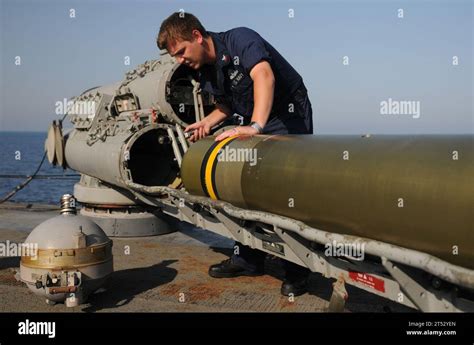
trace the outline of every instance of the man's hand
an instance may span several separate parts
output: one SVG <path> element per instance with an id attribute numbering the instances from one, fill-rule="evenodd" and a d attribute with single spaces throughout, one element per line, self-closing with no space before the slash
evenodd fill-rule
<path id="1" fill-rule="evenodd" d="M 234 136 L 238 135 L 238 136 L 242 135 L 249 136 L 255 135 L 259 133 L 258 130 L 252 127 L 248 126 L 238 126 L 226 131 L 222 133 L 216 137 L 215 141 L 220 141 L 228 137 Z"/>
<path id="2" fill-rule="evenodd" d="M 200 121 L 190 125 L 189 126 L 185 128 L 185 132 L 189 131 L 194 130 L 194 131 L 190 138 L 191 141 L 194 142 L 205 137 L 209 135 L 211 128 L 211 126 L 206 118 L 204 118 L 204 119 Z"/>
<path id="3" fill-rule="evenodd" d="M 185 128 L 185 132 L 189 131 L 194 130 L 190 140 L 194 142 L 205 137 L 209 135 L 211 129 L 216 125 L 220 123 L 225 119 L 231 114 L 231 110 L 225 105 L 217 103 L 214 110 L 203 119 Z"/>

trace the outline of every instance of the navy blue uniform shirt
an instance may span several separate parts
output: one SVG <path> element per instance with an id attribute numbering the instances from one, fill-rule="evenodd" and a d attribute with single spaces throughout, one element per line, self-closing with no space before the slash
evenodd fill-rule
<path id="1" fill-rule="evenodd" d="M 218 102 L 226 105 L 235 113 L 242 115 L 247 121 L 251 118 L 254 106 L 253 89 L 253 81 L 250 76 L 251 69 L 258 63 L 266 60 L 271 66 L 275 79 L 274 99 L 270 118 L 287 113 L 291 95 L 303 84 L 302 78 L 290 64 L 280 55 L 278 51 L 256 32 L 248 28 L 241 27 L 220 33 L 208 32 L 213 41 L 216 53 L 216 65 L 204 65 L 199 71 L 200 81 L 202 89 L 214 95 Z"/>

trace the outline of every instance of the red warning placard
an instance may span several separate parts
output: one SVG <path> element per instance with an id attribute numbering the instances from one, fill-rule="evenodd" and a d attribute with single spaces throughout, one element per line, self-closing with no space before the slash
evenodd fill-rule
<path id="1" fill-rule="evenodd" d="M 353 280 L 364 284 L 376 290 L 383 292 L 385 292 L 384 280 L 375 277 L 368 274 L 356 272 L 349 272 L 349 277 Z"/>

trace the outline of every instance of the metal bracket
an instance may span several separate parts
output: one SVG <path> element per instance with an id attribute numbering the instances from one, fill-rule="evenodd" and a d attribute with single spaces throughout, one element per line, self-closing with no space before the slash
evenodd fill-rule
<path id="1" fill-rule="evenodd" d="M 326 272 L 326 260 L 316 253 L 310 249 L 310 242 L 301 238 L 297 240 L 297 235 L 290 232 L 282 229 L 274 225 L 274 230 L 279 236 L 302 262 L 304 265 L 314 272 Z M 302 243 L 303 241 L 306 245 Z"/>
<path id="2" fill-rule="evenodd" d="M 193 99 L 194 103 L 195 113 L 196 122 L 198 122 L 204 118 L 205 117 L 203 105 L 202 95 L 202 91 L 200 87 L 200 83 L 195 80 L 192 76 L 189 76 L 190 82 L 192 83 L 193 87 Z"/>
<path id="3" fill-rule="evenodd" d="M 172 147 L 179 167 L 181 167 L 182 159 L 182 155 L 179 149 L 177 139 L 172 128 L 168 127 L 167 130 L 167 132 L 171 140 Z"/>
<path id="4" fill-rule="evenodd" d="M 217 211 L 211 208 L 211 214 L 213 214 L 218 220 L 224 224 L 224 225 L 237 241 L 243 244 L 251 244 L 245 239 L 249 239 L 253 236 L 247 233 L 249 232 L 246 228 L 239 226 L 237 222 L 236 222 L 229 216 L 222 212 Z"/>
<path id="5" fill-rule="evenodd" d="M 385 268 L 398 283 L 407 296 L 421 311 L 426 312 L 435 311 L 439 312 L 444 310 L 449 312 L 458 311 L 450 302 L 447 302 L 453 298 L 449 298 L 448 294 L 440 292 L 436 295 L 428 289 L 424 287 L 410 277 L 410 275 L 403 271 L 401 267 L 390 261 L 384 257 L 382 257 L 382 264 Z"/>
<path id="6" fill-rule="evenodd" d="M 188 144 L 185 138 L 182 128 L 179 124 L 176 124 L 175 126 L 179 141 L 183 150 L 183 154 L 187 152 L 188 148 Z"/>

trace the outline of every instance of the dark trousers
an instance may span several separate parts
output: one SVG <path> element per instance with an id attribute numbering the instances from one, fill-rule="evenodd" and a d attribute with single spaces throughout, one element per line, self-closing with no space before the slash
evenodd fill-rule
<path id="1" fill-rule="evenodd" d="M 263 130 L 263 134 L 313 134 L 312 107 L 305 87 L 303 84 L 288 100 L 288 107 L 282 107 L 288 111 L 283 111 L 283 114 L 271 114 L 270 118 Z M 234 247 L 238 246 L 238 254 L 233 254 L 231 259 L 233 263 L 252 271 L 263 271 L 265 257 L 267 253 L 253 249 L 236 241 Z M 283 259 L 283 266 L 285 270 L 286 279 L 294 280 L 306 277 L 311 271 L 306 268 Z"/>
<path id="2" fill-rule="evenodd" d="M 263 272 L 264 268 L 264 263 L 267 253 L 259 250 L 253 249 L 240 243 L 241 242 L 234 242 L 234 253 L 231 258 L 233 264 L 237 265 L 251 271 Z M 285 272 L 285 278 L 289 280 L 296 280 L 304 278 L 311 272 L 308 268 L 298 265 L 286 260 L 282 260 L 282 264 Z M 235 254 L 235 251 L 238 246 L 238 254 Z"/>

